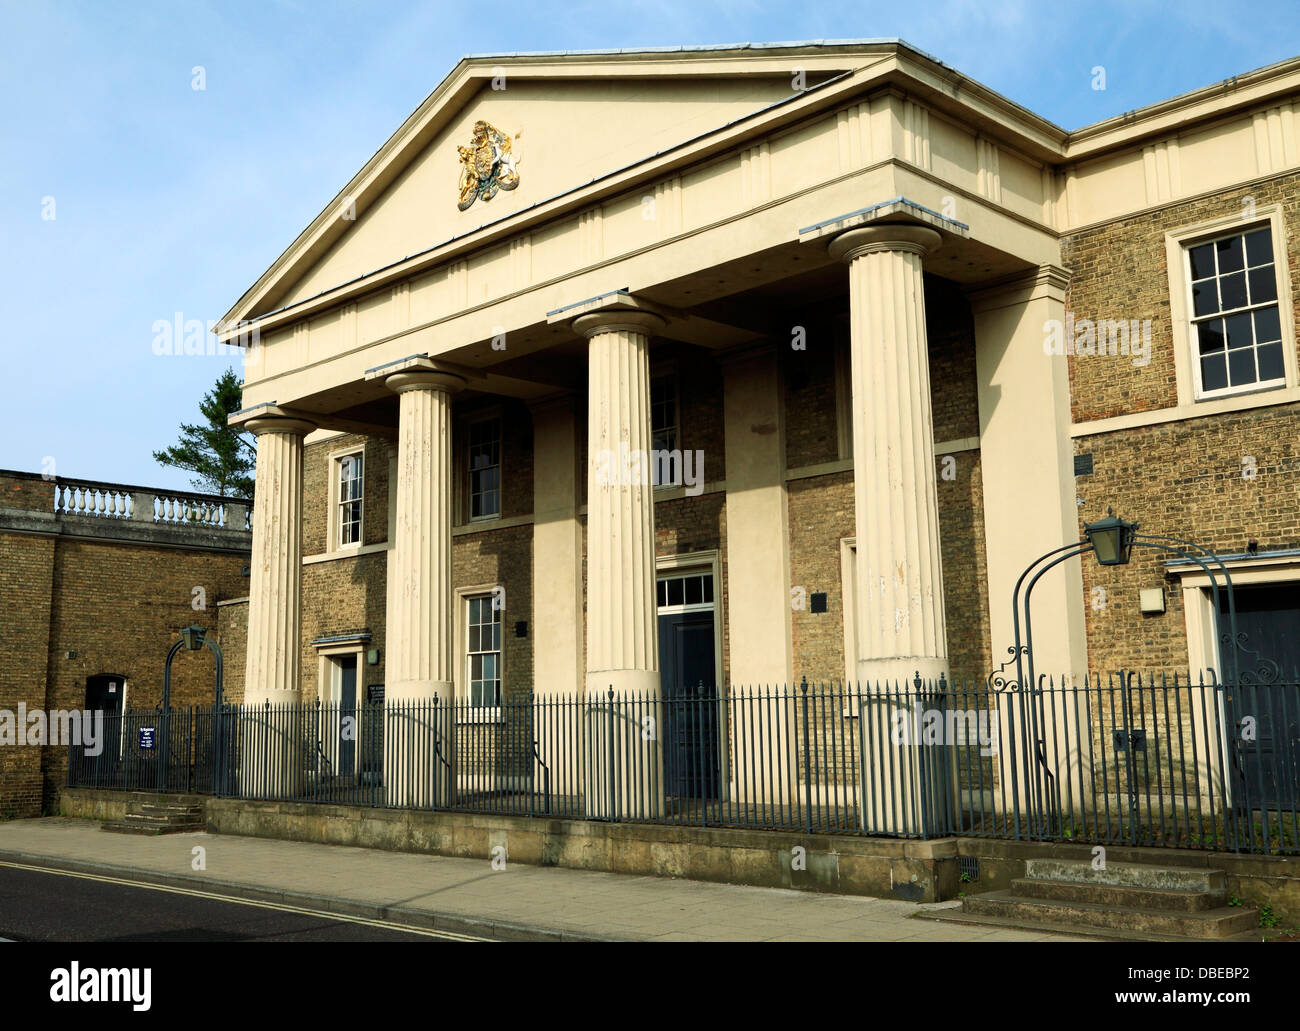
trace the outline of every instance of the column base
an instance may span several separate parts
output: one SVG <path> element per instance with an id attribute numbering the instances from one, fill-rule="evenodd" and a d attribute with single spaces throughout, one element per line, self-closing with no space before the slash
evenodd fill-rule
<path id="1" fill-rule="evenodd" d="M 430 703 L 436 698 L 440 705 L 452 703 L 454 695 L 454 685 L 451 681 L 429 680 L 407 680 L 390 682 L 385 687 L 385 700 L 413 703 L 423 702 Z"/>
<path id="2" fill-rule="evenodd" d="M 455 708 L 452 704 L 454 687 L 450 681 L 408 680 L 386 685 L 384 707 L 384 784 L 388 805 L 409 808 L 442 808 L 451 804 L 454 794 Z"/>
<path id="3" fill-rule="evenodd" d="M 607 696 L 611 687 L 617 696 L 634 694 L 640 697 L 659 698 L 661 690 L 661 679 L 659 671 L 649 670 L 605 670 L 603 671 L 588 671 L 585 678 L 586 688 L 586 698 L 591 699 Z"/>
<path id="4" fill-rule="evenodd" d="M 858 661 L 859 693 L 857 697 L 860 766 L 858 792 L 860 827 L 865 834 L 899 834 L 933 836 L 951 831 L 956 796 L 955 766 L 949 760 L 946 711 L 954 703 L 952 694 L 938 692 L 939 678 L 947 673 L 946 659 L 913 656 Z M 919 672 L 920 688 L 915 684 Z"/>
<path id="5" fill-rule="evenodd" d="M 264 690 L 246 699 L 236 717 L 240 752 L 238 776 L 241 796 L 248 798 L 267 800 L 295 800 L 303 794 L 305 761 L 303 731 L 305 716 L 298 691 Z"/>
<path id="6" fill-rule="evenodd" d="M 662 732 L 664 725 L 659 672 L 650 670 L 607 670 L 588 672 L 584 714 L 584 812 L 587 818 L 633 820 L 658 819 L 664 813 Z"/>
<path id="7" fill-rule="evenodd" d="M 869 687 L 893 688 L 899 687 L 909 691 L 914 690 L 914 681 L 919 672 L 924 686 L 931 686 L 938 683 L 940 675 L 947 677 L 948 663 L 946 658 L 918 656 L 878 659 L 864 659 L 857 662 L 856 673 L 859 686 L 865 689 Z"/>

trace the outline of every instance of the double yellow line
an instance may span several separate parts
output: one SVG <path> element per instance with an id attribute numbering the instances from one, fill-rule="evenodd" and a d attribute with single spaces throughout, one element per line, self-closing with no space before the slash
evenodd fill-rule
<path id="1" fill-rule="evenodd" d="M 231 903 L 281 912 L 315 917 L 327 920 L 400 931 L 416 935 L 451 941 L 466 942 L 487 942 L 493 939 L 464 934 L 366 918 L 278 903 L 251 900 L 193 889 L 174 887 L 101 875 L 10 862 L 0 861 L 1 867 L 76 878 L 100 883 L 111 884 Z"/>

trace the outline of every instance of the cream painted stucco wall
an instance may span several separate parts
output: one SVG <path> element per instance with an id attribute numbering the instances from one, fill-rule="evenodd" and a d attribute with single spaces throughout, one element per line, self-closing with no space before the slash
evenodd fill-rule
<path id="1" fill-rule="evenodd" d="M 737 357 L 726 365 L 723 403 L 727 482 L 726 503 L 730 682 L 743 685 L 784 684 L 793 680 L 789 545 L 785 467 L 783 410 L 778 364 L 772 350 Z"/>

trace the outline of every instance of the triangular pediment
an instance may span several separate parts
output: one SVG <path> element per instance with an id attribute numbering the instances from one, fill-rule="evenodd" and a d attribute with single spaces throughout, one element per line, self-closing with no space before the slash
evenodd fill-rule
<path id="1" fill-rule="evenodd" d="M 282 309 L 524 211 L 788 100 L 800 90 L 894 52 L 893 40 L 856 44 L 702 48 L 633 52 L 467 57 L 226 315 L 225 325 Z M 519 185 L 460 209 L 461 147 L 473 147 L 475 123 L 484 121 L 510 139 Z"/>

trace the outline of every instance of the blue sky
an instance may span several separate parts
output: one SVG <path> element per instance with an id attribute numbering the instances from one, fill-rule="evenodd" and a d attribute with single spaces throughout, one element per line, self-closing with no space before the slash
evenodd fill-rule
<path id="1" fill-rule="evenodd" d="M 1300 22 L 1295 3 L 1008 3 L 726 2 L 654 0 L 638 3 L 344 3 L 284 0 L 211 3 L 52 3 L 6 0 L 0 7 L 0 294 L 4 305 L 6 373 L 0 381 L 0 467 L 40 472 L 51 457 L 59 475 L 178 488 L 188 488 L 188 474 L 158 467 L 150 454 L 171 442 L 230 358 L 154 356 L 154 323 L 159 320 L 219 318 L 466 53 L 897 36 L 1065 127 L 1074 128 L 1300 53 Z M 1106 67 L 1106 90 L 1092 89 L 1092 68 Z M 204 67 L 205 90 L 192 89 L 193 67 Z"/>

